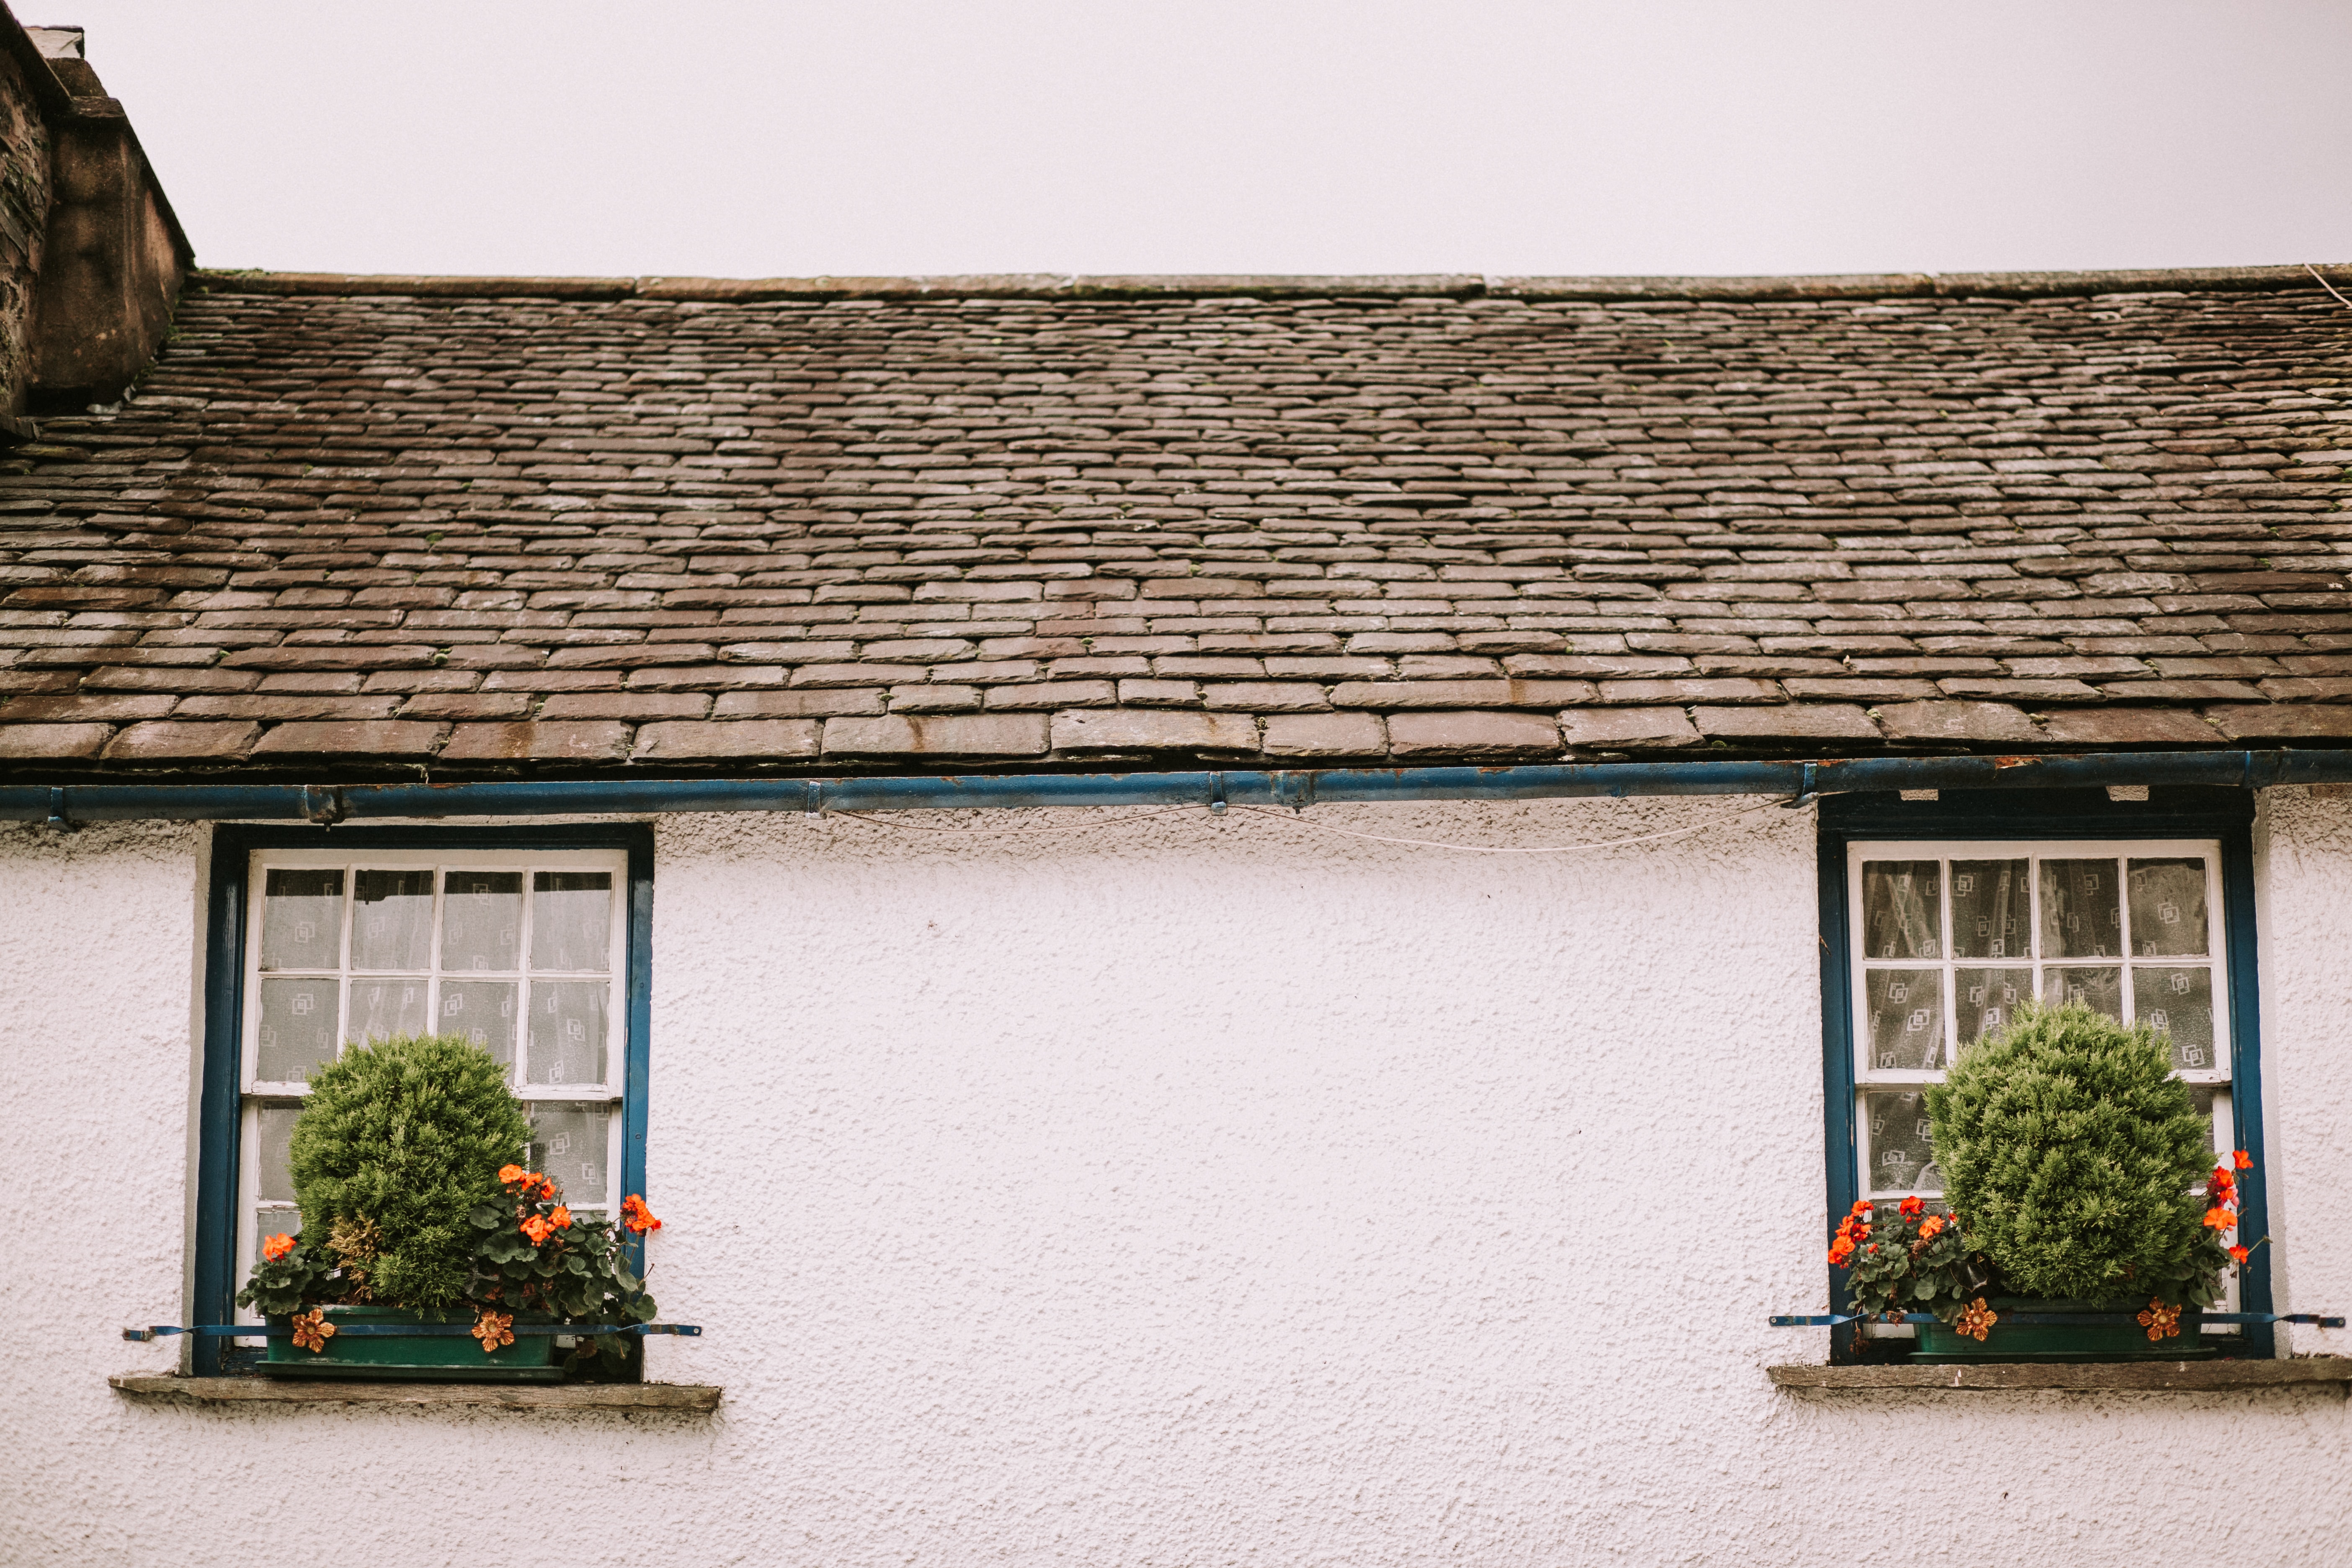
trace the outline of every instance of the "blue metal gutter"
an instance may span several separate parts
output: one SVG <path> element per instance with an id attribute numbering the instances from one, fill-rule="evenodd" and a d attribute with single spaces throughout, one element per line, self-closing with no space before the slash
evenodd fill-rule
<path id="1" fill-rule="evenodd" d="M 1791 795 L 1871 791 L 2079 787 L 2105 785 L 2198 785 L 2239 788 L 2352 782 L 2352 750 L 2123 752 L 2059 755 L 1904 757 L 1801 761 L 1689 761 L 1421 768 L 729 779 L 600 778 L 591 780 L 329 785 L 112 784 L 0 787 L 0 820 L 70 823 L 111 820 L 336 821 L 517 816 L 640 815 L 690 812 L 946 809 L 1238 804 L 1295 806 L 1321 803 L 1692 795 Z"/>

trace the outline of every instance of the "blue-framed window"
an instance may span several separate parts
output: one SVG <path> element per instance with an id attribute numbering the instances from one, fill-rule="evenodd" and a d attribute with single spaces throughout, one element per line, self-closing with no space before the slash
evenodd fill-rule
<path id="1" fill-rule="evenodd" d="M 1925 1132 L 1923 1089 L 1940 1079 L 1958 1048 L 2000 1026 L 2021 1001 L 2079 1000 L 2121 1019 L 2148 1024 L 2171 1037 L 2176 1071 L 2213 1117 L 2215 1149 L 2246 1148 L 2258 1161 L 2242 1183 L 2242 1237 L 2265 1235 L 2250 796 L 2246 791 L 2157 788 L 2146 799 L 2111 800 L 2106 791 L 1945 792 L 1935 799 L 1853 794 L 1822 801 L 1820 846 L 1828 1215 L 1843 1215 L 1858 1198 L 1940 1200 L 1941 1184 Z M 1907 1331 L 1854 1324 L 1834 1331 L 1832 1360 L 1859 1361 L 1908 1351 Z M 2242 1271 L 2237 1310 L 2271 1310 L 2268 1249 Z M 2273 1354 L 2268 1325 L 2243 1325 L 2239 1354 Z M 1832 1305 L 1845 1307 L 1843 1274 L 1831 1268 Z"/>
<path id="2" fill-rule="evenodd" d="M 614 1211 L 624 1193 L 644 1193 L 652 878 L 651 831 L 633 825 L 492 828 L 218 828 L 211 863 L 194 1310 L 199 1321 L 226 1322 L 264 1235 L 299 1227 L 285 1171 L 287 1141 L 310 1069 L 354 1043 L 388 1035 L 437 1031 L 467 1034 L 508 1063 L 534 1127 L 527 1161 L 556 1176 L 575 1209 Z M 194 1350 L 199 1373 L 234 1369 L 253 1349 L 204 1337 Z"/>

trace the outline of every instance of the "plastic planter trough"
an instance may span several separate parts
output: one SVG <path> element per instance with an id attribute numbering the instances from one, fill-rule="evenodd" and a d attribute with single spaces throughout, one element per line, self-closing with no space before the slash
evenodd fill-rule
<path id="1" fill-rule="evenodd" d="M 445 1382 L 548 1383 L 562 1382 L 563 1372 L 555 1363 L 556 1336 L 547 1333 L 516 1333 L 512 1343 L 488 1353 L 468 1331 L 403 1334 L 337 1332 L 318 1352 L 301 1349 L 289 1338 L 270 1338 L 261 1371 L 269 1376 L 329 1378 L 346 1381 L 424 1380 Z M 472 1311 L 420 1312 L 373 1307 L 336 1306 L 325 1308 L 326 1321 L 342 1331 L 355 1326 L 447 1325 L 468 1331 L 476 1320 Z M 272 1331 L 291 1329 L 291 1318 L 271 1317 L 268 1321 Z"/>
<path id="2" fill-rule="evenodd" d="M 1994 1297 L 1986 1302 L 1998 1318 L 1982 1342 L 1939 1321 L 1916 1325 L 1917 1348 L 1908 1358 L 1914 1363 L 2067 1363 L 2205 1360 L 2219 1356 L 2221 1347 L 2201 1339 L 2200 1311 L 2185 1307 L 2179 1320 L 2179 1335 L 2151 1342 L 2135 1317 L 2148 1305 L 2145 1298 L 2128 1302 L 2097 1303 L 2076 1300 Z M 2019 1322 L 2017 1316 L 2114 1318 L 2114 1322 Z"/>

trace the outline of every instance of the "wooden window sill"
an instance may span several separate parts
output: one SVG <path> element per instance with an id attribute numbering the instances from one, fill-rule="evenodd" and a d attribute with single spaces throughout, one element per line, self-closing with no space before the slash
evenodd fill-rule
<path id="1" fill-rule="evenodd" d="M 265 1377 L 203 1377 L 124 1374 L 109 1377 L 111 1387 L 132 1398 L 178 1400 L 210 1405 L 373 1405 L 403 1406 L 484 1407 L 525 1410 L 607 1410 L 706 1414 L 717 1408 L 723 1392 L 719 1386 L 658 1384 L 483 1384 L 402 1382 L 344 1382 L 276 1380 Z"/>
<path id="2" fill-rule="evenodd" d="M 2289 1359 L 2066 1363 L 1957 1363 L 1921 1365 L 1777 1365 L 1766 1369 L 1776 1387 L 1806 1392 L 1900 1393 L 1969 1391 L 2097 1390 L 2133 1393 L 2221 1391 L 2311 1385 L 2333 1386 L 2340 1393 L 2352 1382 L 2352 1357 L 2329 1356 Z"/>

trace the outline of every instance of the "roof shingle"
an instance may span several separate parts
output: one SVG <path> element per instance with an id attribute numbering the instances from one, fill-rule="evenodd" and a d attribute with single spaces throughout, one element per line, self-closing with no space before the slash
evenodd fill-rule
<path id="1" fill-rule="evenodd" d="M 0 753 L 16 772 L 429 770 L 436 776 L 645 770 L 898 768 L 925 756 L 1027 768 L 1146 759 L 1601 756 L 1704 747 L 1709 756 L 2352 741 L 2352 520 L 2342 517 L 2352 313 L 2316 287 L 2146 275 L 2127 292 L 1808 289 L 1563 290 L 1364 281 L 1307 289 L 761 289 L 547 286 L 547 295 L 197 276 L 161 361 L 121 408 L 53 421 L 0 468 Z"/>

